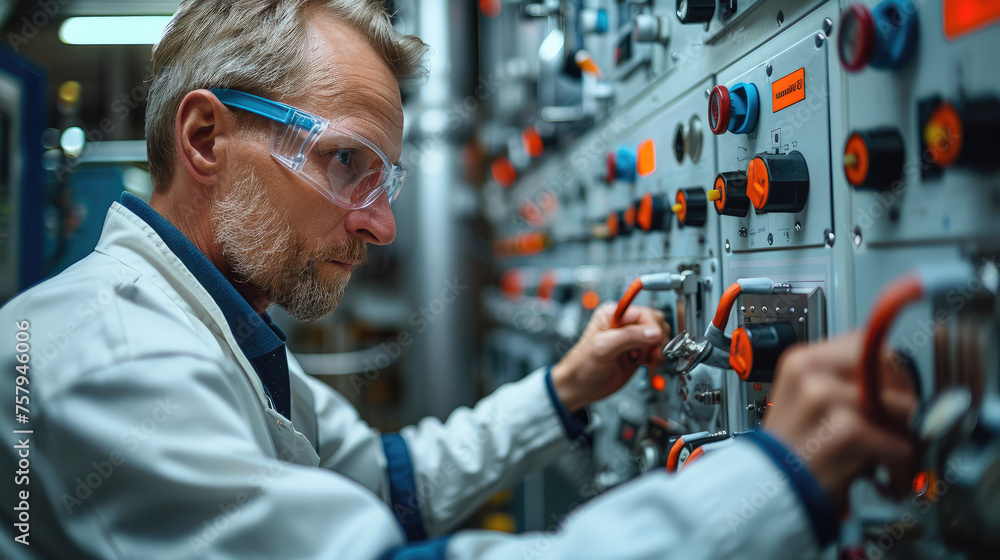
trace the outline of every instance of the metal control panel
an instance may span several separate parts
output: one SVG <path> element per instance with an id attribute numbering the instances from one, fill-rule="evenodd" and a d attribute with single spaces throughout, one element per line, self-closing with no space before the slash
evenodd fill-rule
<path id="1" fill-rule="evenodd" d="M 541 490 L 548 504 L 579 502 L 649 470 L 686 468 L 688 458 L 709 453 L 762 424 L 777 362 L 786 348 L 869 327 L 870 317 L 903 288 L 920 283 L 920 295 L 892 317 L 887 339 L 907 366 L 921 399 L 923 450 L 912 496 L 902 502 L 887 500 L 868 482 L 858 482 L 835 554 L 847 558 L 982 558 L 995 556 L 999 531 L 1000 379 L 997 251 L 1000 247 L 1000 75 L 995 70 L 1000 44 L 1000 8 L 978 0 L 664 1 L 587 0 L 550 2 L 545 25 L 582 41 L 566 43 L 561 57 L 581 62 L 580 95 L 578 120 L 546 119 L 545 107 L 527 104 L 517 122 L 501 111 L 488 110 L 489 130 L 510 129 L 512 141 L 488 143 L 490 161 L 511 160 L 516 179 L 495 174 L 482 187 L 483 214 L 491 229 L 495 285 L 483 292 L 484 308 L 492 322 L 487 365 L 506 374 L 554 362 L 570 348 L 598 304 L 619 301 L 634 278 L 655 273 L 679 275 L 677 285 L 640 292 L 632 303 L 662 308 L 679 338 L 666 349 L 670 361 L 660 369 L 640 368 L 623 390 L 592 406 L 591 444 L 577 449 L 575 468 L 565 464 L 548 473 L 591 489 L 588 496 Z M 519 36 L 519 22 L 502 17 L 483 25 L 505 25 L 512 45 L 490 45 L 488 60 L 503 60 L 505 49 L 523 54 L 530 37 L 542 48 L 538 18 Z M 529 126 L 550 132 L 544 152 L 525 158 L 515 135 Z M 743 282 L 743 294 L 727 302 L 727 288 Z M 903 532 L 890 531 L 900 519 L 914 520 Z M 719 333 L 708 327 L 726 316 Z"/>

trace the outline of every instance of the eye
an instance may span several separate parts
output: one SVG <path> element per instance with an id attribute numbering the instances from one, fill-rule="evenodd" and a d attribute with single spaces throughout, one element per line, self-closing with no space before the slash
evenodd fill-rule
<path id="1" fill-rule="evenodd" d="M 333 152 L 333 156 L 339 163 L 345 167 L 351 167 L 353 159 L 353 151 L 346 149 L 338 149 Z"/>

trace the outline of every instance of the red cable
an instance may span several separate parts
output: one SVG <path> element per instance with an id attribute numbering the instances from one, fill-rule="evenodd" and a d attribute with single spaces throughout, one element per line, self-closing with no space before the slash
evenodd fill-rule
<path id="1" fill-rule="evenodd" d="M 910 275 L 897 279 L 886 287 L 878 297 L 865 333 L 861 359 L 859 367 L 860 401 L 863 409 L 873 421 L 885 418 L 885 406 L 881 399 L 880 352 L 896 317 L 906 306 L 924 297 L 924 288 L 920 277 Z"/>
<path id="2" fill-rule="evenodd" d="M 612 328 L 619 328 L 623 325 L 622 321 L 626 311 L 643 287 L 641 279 L 636 278 L 629 287 L 621 299 L 612 318 Z"/>
<path id="3" fill-rule="evenodd" d="M 733 306 L 742 292 L 742 287 L 739 283 L 735 283 L 726 289 L 721 299 L 715 316 L 713 320 L 713 325 L 721 330 L 725 330 Z"/>

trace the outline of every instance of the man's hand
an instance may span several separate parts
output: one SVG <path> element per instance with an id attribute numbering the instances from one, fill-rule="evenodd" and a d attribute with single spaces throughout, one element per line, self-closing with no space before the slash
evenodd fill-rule
<path id="1" fill-rule="evenodd" d="M 615 330 L 610 326 L 615 309 L 614 304 L 604 304 L 596 310 L 578 342 L 552 369 L 552 379 L 558 396 L 566 409 L 572 413 L 595 401 L 614 393 L 629 379 L 639 365 L 657 366 L 666 361 L 661 352 L 671 337 L 670 327 L 665 323 L 663 312 L 647 307 L 635 306 L 628 309 L 623 318 L 623 326 Z"/>
<path id="2" fill-rule="evenodd" d="M 823 343 L 797 347 L 785 352 L 778 364 L 770 400 L 772 404 L 764 419 L 764 428 L 798 454 L 841 512 L 846 507 L 848 490 L 856 477 L 870 471 L 879 464 L 889 468 L 895 494 L 902 496 L 913 477 L 914 446 L 910 435 L 901 430 L 874 423 L 860 409 L 857 369 L 862 347 L 860 334 L 852 333 Z M 904 368 L 887 355 L 882 359 L 883 399 L 891 426 L 905 426 L 917 403 Z"/>

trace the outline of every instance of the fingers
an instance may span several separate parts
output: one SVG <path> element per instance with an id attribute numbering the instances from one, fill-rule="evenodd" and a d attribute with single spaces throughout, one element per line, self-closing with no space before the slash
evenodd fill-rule
<path id="1" fill-rule="evenodd" d="M 623 324 L 642 323 L 650 324 L 663 322 L 665 319 L 664 313 L 660 310 L 654 308 L 643 306 L 630 306 L 623 315 Z"/>
<path id="2" fill-rule="evenodd" d="M 662 329 L 656 325 L 632 325 L 617 329 L 613 329 L 601 332 L 595 335 L 593 339 L 593 347 L 596 357 L 600 359 L 611 359 L 622 353 L 635 350 L 640 352 L 639 357 L 651 347 L 656 347 L 663 338 Z"/>
<path id="3" fill-rule="evenodd" d="M 785 351 L 781 357 L 777 369 L 776 376 L 785 370 L 799 374 L 806 374 L 818 370 L 833 371 L 845 378 L 854 379 L 857 364 L 861 354 L 861 333 L 853 332 L 829 339 L 819 344 L 798 344 Z"/>

